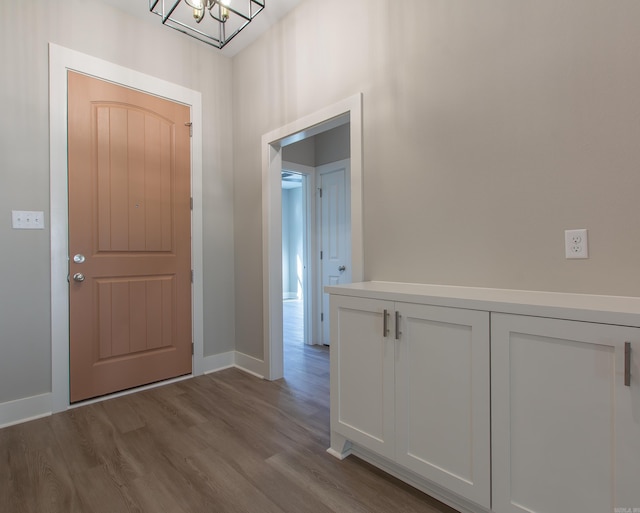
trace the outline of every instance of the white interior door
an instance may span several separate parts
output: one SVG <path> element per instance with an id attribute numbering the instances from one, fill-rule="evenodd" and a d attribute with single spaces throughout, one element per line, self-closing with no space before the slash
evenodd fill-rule
<path id="1" fill-rule="evenodd" d="M 351 237 L 350 196 L 350 178 L 349 159 L 317 167 L 320 192 L 319 205 L 320 212 L 318 218 L 320 222 L 319 232 L 320 236 L 321 304 L 322 343 L 326 345 L 330 344 L 329 315 L 329 295 L 324 292 L 324 286 L 350 283 L 352 274 L 350 267 L 351 259 L 351 249 L 350 245 Z"/>

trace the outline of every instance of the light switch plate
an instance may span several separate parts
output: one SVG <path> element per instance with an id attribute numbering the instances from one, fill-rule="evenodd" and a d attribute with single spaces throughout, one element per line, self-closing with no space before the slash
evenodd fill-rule
<path id="1" fill-rule="evenodd" d="M 12 210 L 12 227 L 15 229 L 44 229 L 44 212 L 40 211 L 22 211 Z"/>

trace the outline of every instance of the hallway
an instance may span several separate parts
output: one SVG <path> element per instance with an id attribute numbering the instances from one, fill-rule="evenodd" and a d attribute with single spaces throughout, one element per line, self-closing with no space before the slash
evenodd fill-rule
<path id="1" fill-rule="evenodd" d="M 312 383 L 318 394 L 322 394 L 328 401 L 329 391 L 329 375 L 328 362 L 329 348 L 325 346 L 304 344 L 303 304 L 303 300 L 284 300 L 283 305 L 283 341 L 284 363 L 284 377 L 286 381 L 294 381 L 300 386 L 307 382 Z M 309 375 L 321 380 L 309 380 Z"/>
<path id="2" fill-rule="evenodd" d="M 283 300 L 283 339 L 285 350 L 286 352 L 287 346 L 292 345 L 304 344 L 304 337 L 303 300 L 293 299 Z"/>

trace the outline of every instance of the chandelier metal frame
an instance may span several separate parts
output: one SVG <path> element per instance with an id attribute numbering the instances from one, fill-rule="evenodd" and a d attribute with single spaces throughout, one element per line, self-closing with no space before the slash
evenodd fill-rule
<path id="1" fill-rule="evenodd" d="M 223 48 L 252 21 L 254 17 L 264 9 L 266 0 L 149 0 L 149 11 L 159 16 L 164 25 L 219 49 Z M 194 3 L 202 5 L 201 9 L 193 7 Z M 184 7 L 189 11 L 192 15 L 185 14 Z M 179 4 L 183 4 L 182 9 L 178 10 Z M 210 16 L 205 16 L 206 12 Z"/>

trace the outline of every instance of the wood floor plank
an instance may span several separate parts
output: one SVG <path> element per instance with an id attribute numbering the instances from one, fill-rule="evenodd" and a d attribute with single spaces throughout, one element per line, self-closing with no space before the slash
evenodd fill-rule
<path id="1" fill-rule="evenodd" d="M 2 511 L 16 512 L 27 511 L 47 512 L 52 511 L 65 511 L 72 512 L 81 511 L 77 495 L 73 487 L 69 470 L 64 461 L 59 455 L 60 449 L 46 420 L 42 419 L 22 426 L 14 426 L 1 431 L 0 444 L 2 448 L 2 465 L 0 465 L 0 502 Z"/>
<path id="2" fill-rule="evenodd" d="M 346 511 L 357 513 L 372 513 L 364 504 L 358 494 L 354 494 L 352 489 L 343 485 L 340 478 L 340 467 L 336 467 L 337 472 L 333 474 L 322 474 L 317 472 L 317 468 L 303 456 L 296 453 L 281 452 L 271 457 L 269 461 L 273 468 L 297 486 L 307 489 L 312 495 L 323 503 L 326 507 L 335 512 Z"/>
<path id="3" fill-rule="evenodd" d="M 215 497 L 208 495 L 198 476 L 194 474 L 186 463 L 186 456 L 174 450 L 173 446 L 167 446 L 157 441 L 152 434 L 145 429 L 129 433 L 126 436 L 135 457 L 143 460 L 149 472 L 140 479 L 134 479 L 132 485 L 138 498 L 138 504 L 154 504 L 155 498 L 149 498 L 150 492 L 140 488 L 152 478 L 155 487 L 163 490 L 162 494 L 172 498 L 164 503 L 169 504 L 176 501 L 185 512 L 196 512 L 219 511 L 220 503 Z M 159 511 L 154 509 L 144 509 L 145 512 Z M 170 509 L 165 509 L 160 511 L 173 511 Z"/>
<path id="4" fill-rule="evenodd" d="M 143 512 L 153 512 L 188 513 L 194 509 L 185 509 L 179 496 L 174 496 L 169 488 L 152 472 L 144 476 L 136 479 L 131 482 L 131 487 Z"/>
<path id="5" fill-rule="evenodd" d="M 68 466 L 75 472 L 83 472 L 100 465 L 100 460 L 96 452 L 96 448 L 88 436 L 88 432 L 85 429 L 86 424 L 84 415 L 81 408 L 76 408 L 50 417 L 50 424 L 59 446 L 64 449 L 60 456 L 66 461 Z"/>
<path id="6" fill-rule="evenodd" d="M 130 486 L 125 485 L 114 478 L 114 474 L 104 467 L 95 467 L 85 472 L 74 475 L 75 486 L 85 511 L 90 511 L 93 513 L 114 513 L 112 512 L 142 513 L 143 511 L 135 497 Z"/>
<path id="7" fill-rule="evenodd" d="M 124 433 L 144 427 L 144 423 L 137 413 L 129 395 L 118 398 L 105 401 L 102 404 L 104 411 L 112 421 L 120 433 Z"/>
<path id="8" fill-rule="evenodd" d="M 212 442 L 212 461 L 218 461 L 223 460 L 230 465 L 246 480 L 251 483 L 285 511 L 295 511 L 299 513 L 331 513 L 331 510 L 318 500 L 304 488 L 300 487 L 273 471 L 267 460 L 262 457 L 248 446 L 241 437 L 232 434 L 224 437 L 224 443 Z M 211 431 L 204 426 L 198 426 L 193 429 L 195 436 L 201 436 L 207 439 L 211 438 Z"/>
<path id="9" fill-rule="evenodd" d="M 30 490 L 35 484 L 31 481 L 28 469 L 28 458 L 25 453 L 26 449 L 21 427 L 13 426 L 0 430 L 0 437 L 2 465 L 0 465 L 0 498 L 10 511 L 18 513 L 30 511 L 33 507 Z"/>
<path id="10" fill-rule="evenodd" d="M 210 450 L 187 458 L 187 463 L 200 478 L 201 482 L 210 494 L 217 498 L 220 502 L 222 511 L 231 511 L 241 513 L 250 513 L 258 511 L 265 513 L 284 513 L 284 511 L 259 489 L 248 480 L 232 465 L 226 459 L 217 457 L 215 451 Z"/>

